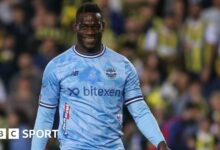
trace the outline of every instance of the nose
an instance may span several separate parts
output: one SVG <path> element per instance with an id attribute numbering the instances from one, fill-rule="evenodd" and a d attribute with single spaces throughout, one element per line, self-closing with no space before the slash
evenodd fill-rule
<path id="1" fill-rule="evenodd" d="M 87 35 L 93 35 L 97 32 L 93 29 L 92 28 L 92 27 L 87 27 L 89 28 L 85 31 Z"/>

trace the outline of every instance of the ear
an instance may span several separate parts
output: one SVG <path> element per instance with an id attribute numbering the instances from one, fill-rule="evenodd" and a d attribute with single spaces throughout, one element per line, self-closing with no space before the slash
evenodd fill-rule
<path id="1" fill-rule="evenodd" d="M 74 21 L 72 27 L 74 32 L 78 31 L 77 30 L 76 28 L 77 24 L 76 26 L 76 21 Z"/>

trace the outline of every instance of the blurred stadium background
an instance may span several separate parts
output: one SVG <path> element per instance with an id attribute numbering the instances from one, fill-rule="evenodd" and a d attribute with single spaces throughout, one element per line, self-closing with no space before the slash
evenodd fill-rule
<path id="1" fill-rule="evenodd" d="M 106 45 L 129 58 L 135 66 L 141 79 L 141 86 L 147 102 L 156 118 L 167 141 L 172 150 L 220 150 L 220 0 L 110 0 L 95 0 L 103 10 L 106 24 L 103 40 Z M 38 104 L 38 99 L 41 82 L 42 73 L 46 65 L 51 59 L 71 46 L 75 42 L 72 26 L 77 7 L 84 1 L 76 0 L 0 0 L 0 128 L 9 128 L 32 129 L 33 127 Z M 145 139 L 137 129 L 125 107 L 124 124 L 124 135 L 123 139 L 127 150 L 155 150 Z M 0 150 L 30 150 L 30 139 L 24 139 L 20 138 L 19 140 L 0 140 Z M 54 150 L 58 149 L 58 145 L 55 139 L 51 139 L 46 150 Z"/>

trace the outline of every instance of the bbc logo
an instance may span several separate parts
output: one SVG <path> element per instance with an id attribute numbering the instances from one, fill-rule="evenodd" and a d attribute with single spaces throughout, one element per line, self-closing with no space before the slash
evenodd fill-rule
<path id="1" fill-rule="evenodd" d="M 7 134 L 7 131 L 5 128 L 0 128 L 0 139 L 7 139 L 7 136 L 8 135 L 8 139 L 19 139 L 19 129 L 17 128 L 12 128 L 8 129 L 8 134 Z"/>

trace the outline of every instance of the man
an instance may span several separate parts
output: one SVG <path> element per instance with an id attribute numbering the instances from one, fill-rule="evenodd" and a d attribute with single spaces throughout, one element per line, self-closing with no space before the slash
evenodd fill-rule
<path id="1" fill-rule="evenodd" d="M 189 72 L 190 73 L 190 77 L 194 80 L 200 80 L 202 83 L 207 84 L 211 81 L 212 75 L 213 65 L 216 59 L 215 52 L 216 54 L 215 49 L 217 40 L 216 33 L 217 31 L 214 25 L 204 21 L 201 16 L 202 8 L 202 1 L 200 0 L 189 0 L 189 13 L 183 26 L 182 34 L 181 39 L 182 55 L 184 59 L 183 62 L 188 73 Z"/>
<path id="2" fill-rule="evenodd" d="M 44 73 L 38 112 L 35 125 L 35 130 L 42 130 L 51 129 L 53 124 L 56 107 L 58 106 L 60 117 L 58 137 L 61 150 L 98 150 L 102 149 L 117 150 L 125 150 L 121 139 L 122 133 L 122 108 L 125 104 L 134 118 L 138 126 L 144 135 L 160 150 L 169 150 L 156 122 L 148 107 L 144 102 L 140 88 L 138 78 L 134 68 L 126 58 L 120 55 L 103 45 L 101 41 L 104 28 L 104 24 L 100 8 L 96 4 L 90 3 L 83 3 L 77 11 L 74 27 L 77 37 L 77 44 L 52 60 L 47 66 Z M 43 150 L 47 142 L 45 138 L 41 139 L 34 136 L 32 142 L 32 150 Z"/>

